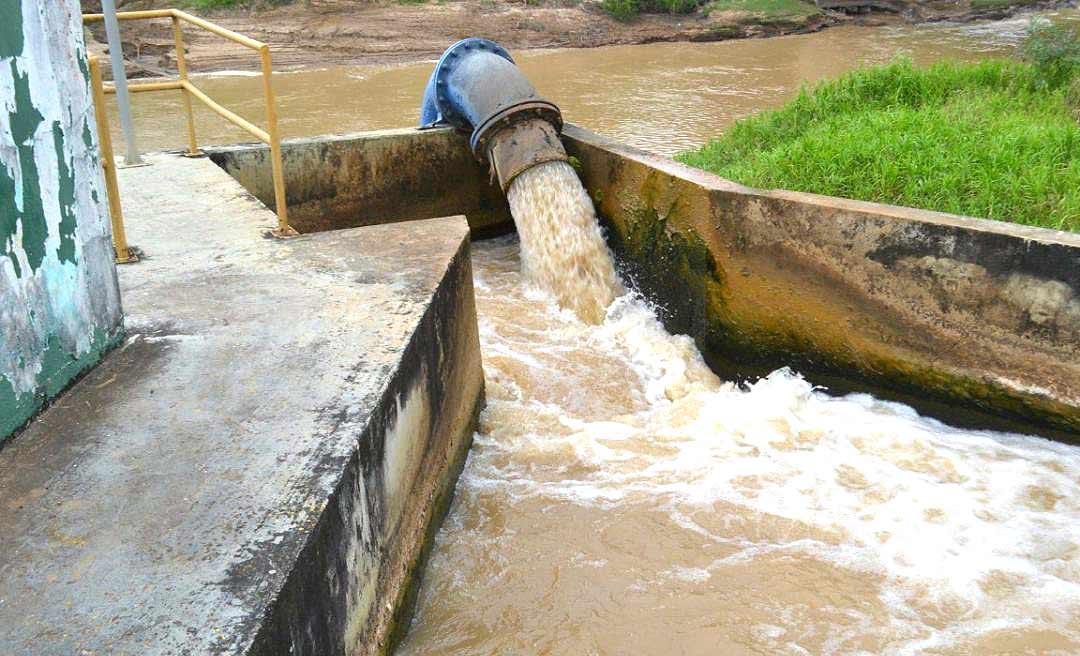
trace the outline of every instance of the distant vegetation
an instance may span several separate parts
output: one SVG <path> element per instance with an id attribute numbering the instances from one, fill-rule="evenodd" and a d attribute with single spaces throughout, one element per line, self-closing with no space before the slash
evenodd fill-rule
<path id="1" fill-rule="evenodd" d="M 203 10 L 220 8 L 243 7 L 250 7 L 255 8 L 268 7 L 285 4 L 290 4 L 299 0 L 178 0 L 172 5 L 177 6 L 186 6 L 191 8 Z"/>
<path id="2" fill-rule="evenodd" d="M 182 0 L 180 4 L 185 4 L 196 9 L 208 9 L 241 6 L 249 4 L 248 0 Z"/>
<path id="3" fill-rule="evenodd" d="M 247 6 L 253 3 L 249 0 L 179 0 L 178 5 L 186 5 L 195 9 L 210 9 L 243 6 Z"/>
<path id="4" fill-rule="evenodd" d="M 679 160 L 747 185 L 768 188 L 782 188 L 928 209 L 1080 232 L 1080 41 L 1075 31 L 1034 23 L 1020 51 L 1021 61 L 992 61 L 975 64 L 942 63 L 920 70 L 907 60 L 857 71 L 803 90 L 786 107 L 743 120 L 701 149 L 680 155 Z"/>
<path id="5" fill-rule="evenodd" d="M 750 16 L 761 22 L 801 19 L 822 13 L 813 3 L 800 0 L 601 0 L 601 9 L 618 20 L 630 21 L 642 14 L 662 14 L 683 15 L 699 11 L 704 17 L 714 12 L 736 12 Z M 175 4 L 201 10 L 236 7 L 266 7 L 296 2 L 301 0 L 176 0 Z M 580 4 L 581 0 L 522 0 L 526 6 L 551 4 L 571 6 Z M 424 4 L 430 0 L 395 0 L 401 4 Z M 480 0 L 482 4 L 494 4 L 494 0 Z"/>
<path id="6" fill-rule="evenodd" d="M 776 20 L 801 19 L 823 13 L 815 4 L 798 0 L 712 0 L 703 7 L 703 13 L 710 14 L 714 12 L 743 12 L 756 15 L 761 19 L 767 20 L 771 19 Z"/>
<path id="7" fill-rule="evenodd" d="M 763 20 L 776 19 L 803 18 L 822 12 L 815 5 L 801 0 L 603 0 L 601 6 L 605 12 L 617 19 L 627 21 L 637 18 L 641 13 L 688 14 L 700 9 L 702 14 L 707 15 L 713 12 L 724 12 L 731 11 L 755 15 Z"/>
<path id="8" fill-rule="evenodd" d="M 606 13 L 619 20 L 628 21 L 637 18 L 640 13 L 658 13 L 685 14 L 693 12 L 702 4 L 700 0 L 602 0 L 601 7 Z"/>

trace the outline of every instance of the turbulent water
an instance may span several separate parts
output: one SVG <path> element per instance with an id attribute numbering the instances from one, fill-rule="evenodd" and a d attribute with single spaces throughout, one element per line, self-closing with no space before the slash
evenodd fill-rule
<path id="1" fill-rule="evenodd" d="M 571 167 L 561 163 L 540 166 L 516 179 L 508 194 L 521 239 L 474 244 L 477 294 L 488 403 L 449 518 L 441 530 L 421 591 L 418 613 L 400 654 L 927 654 L 1080 653 L 1080 450 L 1032 437 L 958 430 L 921 417 L 908 407 L 860 395 L 831 398 L 791 371 L 782 369 L 746 388 L 721 381 L 710 372 L 690 339 L 666 333 L 649 306 L 619 283 L 590 203 Z"/>

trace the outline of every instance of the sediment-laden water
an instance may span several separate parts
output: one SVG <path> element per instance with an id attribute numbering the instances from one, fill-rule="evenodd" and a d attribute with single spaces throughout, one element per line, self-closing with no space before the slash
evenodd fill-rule
<path id="1" fill-rule="evenodd" d="M 964 61 L 1012 56 L 1030 18 L 1021 15 L 1008 20 L 987 23 L 878 27 L 835 27 L 814 34 L 708 43 L 663 43 L 583 49 L 513 52 L 514 58 L 542 95 L 560 106 L 567 120 L 651 152 L 668 155 L 696 147 L 738 119 L 783 103 L 794 95 L 801 84 L 837 75 L 862 65 L 886 62 L 900 53 L 923 65 L 947 57 Z M 281 129 L 286 138 L 415 125 L 419 118 L 420 97 L 434 62 L 412 64 L 351 66 L 280 73 L 274 79 Z M 141 146 L 148 149 L 186 146 L 186 132 L 179 96 L 174 93 L 144 93 L 133 96 L 133 115 Z M 260 126 L 265 118 L 260 77 L 253 75 L 197 76 L 196 83 L 215 99 Z M 200 145 L 250 141 L 251 137 L 195 102 Z M 1059 22 L 1080 23 L 1080 10 L 1066 10 L 1053 14 Z M 113 107 L 115 143 L 122 143 Z"/>
<path id="2" fill-rule="evenodd" d="M 720 380 L 708 369 L 690 338 L 667 333 L 649 306 L 619 281 L 588 196 L 568 163 L 550 162 L 530 169 L 511 182 L 508 195 L 520 239 L 476 244 L 476 283 L 488 403 L 457 497 L 428 567 L 416 621 L 401 654 L 621 654 L 1080 653 L 1080 450 L 1033 437 L 956 430 L 920 416 L 908 407 L 860 395 L 832 398 L 785 368 L 745 388 Z"/>
<path id="3" fill-rule="evenodd" d="M 474 244 L 474 266 L 488 402 L 476 441 L 425 574 L 416 619 L 399 655 L 444 654 L 1080 654 L 1080 450 L 1033 437 L 952 429 L 900 405 L 861 395 L 831 398 L 786 369 L 743 389 L 714 377 L 689 338 L 667 334 L 647 305 L 631 293 L 617 297 L 599 325 L 585 322 L 548 292 L 524 278 L 515 237 Z"/>
<path id="4" fill-rule="evenodd" d="M 520 240 L 521 275 L 528 282 L 554 296 L 559 306 L 572 310 L 583 322 L 598 325 L 604 318 L 607 309 L 616 297 L 625 291 L 619 281 L 598 224 L 592 202 L 571 165 L 565 162 L 555 161 L 544 163 L 527 170 L 512 181 L 506 193 Z"/>

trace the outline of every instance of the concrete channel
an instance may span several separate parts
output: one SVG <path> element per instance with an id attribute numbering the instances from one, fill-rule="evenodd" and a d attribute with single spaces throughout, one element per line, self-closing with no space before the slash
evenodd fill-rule
<path id="1" fill-rule="evenodd" d="M 788 365 L 835 392 L 870 391 L 957 424 L 1038 433 L 1067 442 L 1080 443 L 1080 235 L 913 209 L 792 192 L 755 190 L 614 142 L 575 126 L 567 126 L 562 137 L 607 229 L 608 240 L 627 276 L 658 308 L 669 331 L 692 335 L 712 367 L 724 376 L 744 379 Z M 487 171 L 468 153 L 467 136 L 450 129 L 408 129 L 294 140 L 283 147 L 291 212 L 302 232 L 406 220 L 438 214 L 465 214 L 476 237 L 513 230 L 509 209 Z M 273 198 L 265 147 L 240 145 L 211 150 L 210 156 L 257 197 L 269 203 Z"/>
<path id="2" fill-rule="evenodd" d="M 529 167 L 554 161 L 576 190 L 565 161 L 578 169 L 626 279 L 654 304 L 670 332 L 692 335 L 714 371 L 741 380 L 788 365 L 835 392 L 870 391 L 960 424 L 1010 429 L 1080 444 L 1080 236 L 910 209 L 788 192 L 746 188 L 566 125 L 555 105 L 540 99 L 500 45 L 467 38 L 444 52 L 425 90 L 424 123 L 474 128 L 472 139 L 450 128 L 409 129 L 295 140 L 284 145 L 284 179 L 295 235 L 273 210 L 282 193 L 276 136 L 266 146 L 238 145 L 206 149 L 205 159 L 157 152 L 119 175 L 129 237 L 141 259 L 113 275 L 86 87 L 80 54 L 66 64 L 72 76 L 41 105 L 54 119 L 48 142 L 33 138 L 43 117 L 15 63 L 12 88 L 21 99 L 20 182 L 31 198 L 54 179 L 39 176 L 35 150 L 56 152 L 56 203 L 19 208 L 20 248 L 9 253 L 10 298 L 31 299 L 10 331 L 40 363 L 20 356 L 0 435 L 0 654 L 389 654 L 408 626 L 423 566 L 469 452 L 485 394 L 469 240 L 514 230 L 503 188 Z M 36 55 L 35 79 L 51 79 L 52 57 Z M 80 29 L 75 13 L 49 18 L 70 32 Z M 69 41 L 63 30 L 34 30 L 50 40 Z M 47 252 L 50 224 L 57 233 L 55 260 Z M 78 110 L 64 126 L 60 99 Z M 21 39 L 7 56 L 23 58 Z"/>

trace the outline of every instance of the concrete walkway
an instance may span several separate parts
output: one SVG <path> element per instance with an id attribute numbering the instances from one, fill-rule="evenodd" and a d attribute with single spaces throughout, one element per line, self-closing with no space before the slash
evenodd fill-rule
<path id="1" fill-rule="evenodd" d="M 0 654 L 365 653 L 385 648 L 387 632 L 434 522 L 461 466 L 482 392 L 465 219 L 460 217 L 330 232 L 281 241 L 263 236 L 276 222 L 275 216 L 209 160 L 153 154 L 150 166 L 122 170 L 121 184 L 129 241 L 144 252 L 143 262 L 119 267 L 128 338 L 123 344 L 0 452 Z M 421 506 L 404 501 L 411 494 L 425 495 Z"/>

